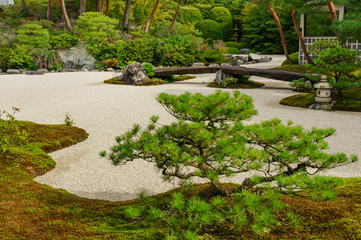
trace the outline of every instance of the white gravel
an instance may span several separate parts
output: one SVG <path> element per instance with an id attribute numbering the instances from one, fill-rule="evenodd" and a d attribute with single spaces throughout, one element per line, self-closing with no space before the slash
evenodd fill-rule
<path id="1" fill-rule="evenodd" d="M 177 185 L 164 182 L 152 164 L 139 160 L 135 161 L 124 166 L 114 166 L 108 161 L 99 157 L 99 151 L 109 149 L 114 143 L 114 137 L 126 131 L 135 123 L 146 125 L 150 116 L 159 114 L 161 123 L 168 123 L 174 120 L 160 105 L 155 99 L 159 93 L 164 92 L 175 94 L 180 94 L 186 91 L 203 93 L 207 94 L 212 93 L 215 89 L 207 88 L 206 84 L 214 78 L 215 74 L 208 74 L 198 75 L 196 79 L 159 86 L 141 87 L 103 84 L 104 80 L 112 77 L 114 73 L 102 72 L 81 72 L 76 73 L 67 73 L 49 74 L 38 76 L 16 75 L 0 75 L 0 109 L 10 110 L 12 106 L 21 108 L 21 112 L 16 115 L 17 119 L 47 124 L 63 124 L 67 111 L 75 122 L 75 126 L 85 129 L 89 134 L 89 138 L 85 141 L 74 146 L 49 154 L 57 163 L 55 169 L 34 179 L 39 182 L 57 188 L 61 188 L 82 197 L 115 201 L 127 200 L 136 198 L 138 193 L 145 191 L 151 194 L 155 194 L 172 189 Z M 258 114 L 251 121 L 265 120 L 277 117 L 284 121 L 291 120 L 308 128 L 315 127 L 332 127 L 336 129 L 336 134 L 328 139 L 331 152 L 344 152 L 348 154 L 356 154 L 361 159 L 361 113 L 347 112 L 334 112 L 319 111 L 282 106 L 277 103 L 283 98 L 295 94 L 288 87 L 287 83 L 258 77 L 252 79 L 266 83 L 266 87 L 261 89 L 239 90 L 253 97 Z M 328 171 L 327 174 L 342 177 L 361 177 L 361 160 L 355 163 Z M 270 63 L 250 65 L 246 67 L 269 68 L 279 64 L 284 58 L 273 56 L 275 60 Z M 241 182 L 245 175 L 233 177 L 232 181 Z"/>

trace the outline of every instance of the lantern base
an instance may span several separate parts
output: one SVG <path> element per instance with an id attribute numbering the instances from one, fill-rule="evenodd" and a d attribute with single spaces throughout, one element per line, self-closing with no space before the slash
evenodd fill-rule
<path id="1" fill-rule="evenodd" d="M 332 99 L 331 97 L 323 98 L 325 97 L 320 98 L 322 97 L 315 97 L 315 102 L 317 103 L 326 104 L 331 103 Z"/>

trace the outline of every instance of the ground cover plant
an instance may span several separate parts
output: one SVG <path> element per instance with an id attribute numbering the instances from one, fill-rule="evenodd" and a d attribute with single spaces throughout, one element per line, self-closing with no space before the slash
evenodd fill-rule
<path id="1" fill-rule="evenodd" d="M 159 208 L 150 203 L 147 209 L 131 208 L 126 209 L 129 218 L 135 221 L 147 217 L 154 225 L 169 228 L 168 238 L 176 238 L 195 239 L 199 235 L 228 230 L 240 234 L 245 230 L 252 230 L 256 235 L 272 231 L 283 212 L 283 219 L 297 224 L 297 220 L 293 212 L 284 212 L 285 206 L 278 198 L 279 194 L 297 194 L 301 190 L 306 191 L 315 199 L 331 199 L 335 197 L 333 189 L 340 184 L 340 180 L 332 177 L 311 176 L 320 171 L 358 161 L 356 156 L 346 157 L 344 153 L 328 154 L 324 151 L 327 147 L 326 138 L 334 133 L 335 129 L 319 129 L 305 130 L 300 126 L 293 126 L 290 122 L 285 126 L 278 118 L 255 124 L 245 125 L 241 122 L 256 114 L 251 98 L 238 92 L 229 93 L 218 91 L 208 96 L 187 93 L 177 96 L 163 93 L 158 96 L 158 102 L 179 121 L 168 125 L 157 125 L 159 117 L 153 116 L 149 125 L 143 129 L 138 125 L 122 135 L 116 137 L 116 143 L 107 154 L 104 150 L 99 154 L 103 157 L 107 157 L 116 165 L 122 165 L 135 159 L 141 159 L 153 163 L 161 172 L 165 180 L 180 180 L 180 184 L 189 184 L 194 177 L 204 178 L 210 181 L 210 186 L 191 198 L 185 199 L 182 194 L 174 193 L 170 204 Z M 241 185 L 232 189 L 224 188 L 219 181 L 222 176 L 230 176 L 249 171 L 255 171 L 259 173 L 250 178 L 246 178 Z"/>
<path id="2" fill-rule="evenodd" d="M 207 87 L 220 88 L 228 88 L 232 89 L 243 88 L 260 88 L 264 86 L 264 84 L 250 80 L 249 81 L 250 76 L 246 75 L 242 75 L 242 76 L 233 77 L 225 79 L 220 81 L 220 85 L 215 82 L 214 81 L 208 84 Z"/>

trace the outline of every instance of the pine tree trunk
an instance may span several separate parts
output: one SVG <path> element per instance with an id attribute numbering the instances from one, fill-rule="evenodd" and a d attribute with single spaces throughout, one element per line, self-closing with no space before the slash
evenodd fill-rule
<path id="1" fill-rule="evenodd" d="M 168 36 L 170 35 L 174 26 L 175 22 L 176 22 L 180 7 L 182 4 L 182 0 L 179 0 L 177 8 L 174 16 L 173 21 L 170 27 L 168 32 Z"/>
<path id="2" fill-rule="evenodd" d="M 51 0 L 48 0 L 47 13 L 47 20 L 49 20 L 50 22 L 51 18 Z"/>
<path id="3" fill-rule="evenodd" d="M 96 11 L 100 13 L 102 13 L 102 0 L 97 0 Z"/>
<path id="4" fill-rule="evenodd" d="M 65 21 L 68 29 L 72 34 L 73 32 L 73 31 L 68 15 L 66 9 L 64 0 L 60 0 L 61 4 L 61 7 L 64 18 Z"/>
<path id="5" fill-rule="evenodd" d="M 106 16 L 109 16 L 109 0 L 106 0 Z"/>
<path id="6" fill-rule="evenodd" d="M 131 4 L 132 0 L 127 0 L 124 14 L 122 26 L 124 28 L 126 28 L 128 25 L 129 16 Z"/>
<path id="7" fill-rule="evenodd" d="M 330 1 L 329 3 L 328 1 L 328 6 L 330 14 L 331 22 L 332 22 L 337 19 L 337 16 L 335 7 L 332 1 Z"/>
<path id="8" fill-rule="evenodd" d="M 145 30 L 143 31 L 147 34 L 148 33 L 151 21 L 158 7 L 159 3 L 160 0 L 156 0 L 156 2 L 152 11 L 149 17 L 146 22 L 145 26 Z"/>
<path id="9" fill-rule="evenodd" d="M 300 42 L 302 48 L 304 53 L 304 55 L 307 60 L 308 64 L 310 64 L 314 65 L 314 63 L 309 55 L 308 51 L 305 45 L 303 36 L 301 32 L 296 18 L 295 11 L 292 9 L 290 9 L 294 25 L 296 29 Z"/>
<path id="10" fill-rule="evenodd" d="M 271 12 L 277 24 L 281 39 L 284 52 L 285 55 L 289 64 L 292 65 L 293 63 L 290 57 L 289 56 L 285 40 L 280 21 L 276 13 L 272 7 L 267 3 L 266 4 L 268 8 Z"/>
<path id="11" fill-rule="evenodd" d="M 80 0 L 80 16 L 82 16 L 86 11 L 86 0 Z"/>

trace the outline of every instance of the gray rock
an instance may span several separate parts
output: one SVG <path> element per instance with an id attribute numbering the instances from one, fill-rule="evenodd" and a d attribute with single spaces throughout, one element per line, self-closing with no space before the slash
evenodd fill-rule
<path id="1" fill-rule="evenodd" d="M 221 70 L 220 70 L 216 72 L 216 77 L 214 81 L 216 84 L 220 84 L 221 81 L 226 79 L 232 77 L 232 75 L 228 73 L 224 72 Z"/>
<path id="2" fill-rule="evenodd" d="M 38 71 L 43 73 L 46 74 L 44 73 L 48 73 L 50 72 L 46 69 L 40 69 Z"/>
<path id="3" fill-rule="evenodd" d="M 76 69 L 81 71 L 82 70 L 86 69 L 90 71 L 94 69 L 95 67 L 95 60 L 87 51 L 84 45 L 78 45 L 67 49 L 59 51 L 58 50 L 58 54 L 63 64 L 64 69 L 68 70 L 69 69 Z"/>
<path id="4" fill-rule="evenodd" d="M 246 48 L 244 48 L 239 51 L 241 52 L 239 53 L 244 54 L 248 51 L 250 51 L 250 49 Z"/>
<path id="5" fill-rule="evenodd" d="M 312 89 L 313 91 L 313 86 L 311 81 L 309 80 L 308 79 L 305 83 L 305 88 L 308 89 Z"/>
<path id="6" fill-rule="evenodd" d="M 114 72 L 114 69 L 113 68 L 109 68 L 105 71 L 110 72 Z"/>
<path id="7" fill-rule="evenodd" d="M 250 56 L 252 60 L 260 60 L 261 58 L 261 56 L 257 54 L 249 53 L 249 57 Z"/>
<path id="8" fill-rule="evenodd" d="M 44 72 L 38 71 L 26 71 L 25 74 L 28 75 L 44 75 Z"/>
<path id="9" fill-rule="evenodd" d="M 192 67 L 205 67 L 205 64 L 201 62 L 196 62 L 192 64 Z"/>
<path id="10" fill-rule="evenodd" d="M 119 76 L 119 80 L 124 82 L 129 85 L 133 85 L 140 84 L 144 83 L 144 79 L 148 78 L 148 76 L 147 74 L 139 62 L 138 62 L 128 65 L 123 74 Z"/>
<path id="11" fill-rule="evenodd" d="M 221 63 L 221 66 L 230 66 L 232 64 L 228 63 Z"/>
<path id="12" fill-rule="evenodd" d="M 21 73 L 20 70 L 16 69 L 8 69 L 6 73 L 9 74 L 20 74 Z"/>
<path id="13" fill-rule="evenodd" d="M 209 67 L 219 67 L 220 65 L 216 63 L 212 63 L 207 66 Z"/>

